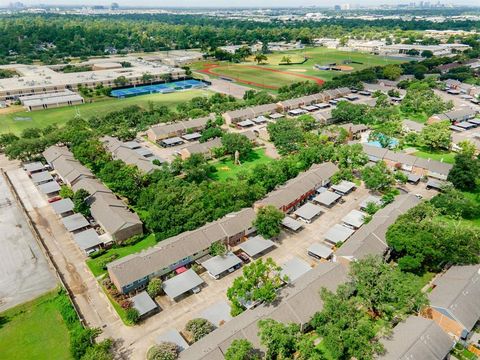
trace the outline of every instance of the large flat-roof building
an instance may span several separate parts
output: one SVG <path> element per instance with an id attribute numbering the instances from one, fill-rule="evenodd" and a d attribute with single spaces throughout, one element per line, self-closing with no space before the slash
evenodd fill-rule
<path id="1" fill-rule="evenodd" d="M 18 99 L 27 111 L 31 111 L 47 109 L 65 106 L 70 106 L 79 105 L 84 103 L 83 97 L 76 93 L 70 90 L 66 89 L 61 91 L 42 94 L 26 95 L 19 97 Z"/>
<path id="2" fill-rule="evenodd" d="M 129 68 L 106 66 L 108 67 L 97 66 L 97 70 L 66 73 L 54 70 L 55 66 L 12 64 L 0 66 L 0 69 L 6 69 L 13 70 L 20 75 L 4 79 L 0 79 L 0 100 L 13 100 L 23 96 L 30 95 L 53 93 L 68 90 L 76 91 L 81 87 L 94 88 L 100 85 L 107 87 L 116 87 L 115 80 L 121 76 L 125 78 L 127 83 L 124 85 L 138 85 L 144 83 L 143 76 L 146 72 L 153 77 L 153 82 L 158 81 L 163 81 L 163 76 L 167 74 L 171 74 L 173 80 L 185 77 L 185 70 L 165 65 L 161 65 L 132 57 L 128 59 L 131 65 Z"/>

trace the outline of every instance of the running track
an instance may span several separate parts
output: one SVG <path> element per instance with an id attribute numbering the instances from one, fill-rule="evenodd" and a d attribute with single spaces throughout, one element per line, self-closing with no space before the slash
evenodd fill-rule
<path id="1" fill-rule="evenodd" d="M 238 82 L 258 87 L 270 89 L 275 90 L 280 87 L 258 83 L 246 80 L 228 75 L 224 75 L 216 73 L 214 69 L 223 66 L 216 64 L 205 64 L 203 69 L 198 71 L 210 75 L 224 77 L 232 79 Z M 250 65 L 237 65 L 243 67 L 255 69 L 263 71 L 268 71 L 292 76 L 306 79 L 311 80 L 321 85 L 325 82 L 318 78 L 312 76 L 274 69 L 260 66 Z"/>

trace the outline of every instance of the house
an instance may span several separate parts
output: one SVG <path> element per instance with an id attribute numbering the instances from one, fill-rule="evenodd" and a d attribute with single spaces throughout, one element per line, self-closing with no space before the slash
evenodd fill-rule
<path id="1" fill-rule="evenodd" d="M 352 235 L 348 239 L 335 253 L 336 261 L 347 264 L 351 261 L 359 260 L 368 255 L 379 255 L 383 256 L 387 253 L 388 247 L 386 240 L 386 232 L 389 226 L 395 222 L 399 215 L 403 214 L 411 208 L 418 204 L 421 201 L 413 195 L 398 195 L 394 202 L 389 204 L 380 210 L 373 216 L 371 221 L 364 225 Z"/>
<path id="2" fill-rule="evenodd" d="M 340 88 L 336 89 L 328 90 L 310 95 L 288 100 L 278 102 L 278 106 L 283 112 L 287 112 L 307 106 L 314 105 L 314 104 L 327 102 L 333 99 L 339 98 L 347 95 L 350 93 L 350 89 L 346 88 Z"/>
<path id="3" fill-rule="evenodd" d="M 385 360 L 422 359 L 435 359 L 442 360 L 447 359 L 450 351 L 453 347 L 454 343 L 442 329 L 434 322 L 430 320 L 415 316 L 410 316 L 404 321 L 395 326 L 391 335 L 386 339 L 382 339 L 381 342 L 386 352 L 378 358 Z"/>
<path id="4" fill-rule="evenodd" d="M 201 258 L 209 253 L 211 244 L 221 242 L 232 246 L 238 243 L 246 236 L 254 231 L 252 224 L 256 213 L 250 208 L 246 208 L 238 212 L 230 214 L 214 222 L 205 225 L 195 230 L 185 232 L 162 241 L 157 245 L 141 252 L 133 254 L 109 263 L 107 267 L 110 277 L 120 292 L 127 293 L 143 287 L 147 284 L 151 277 L 162 276 Z"/>
<path id="5" fill-rule="evenodd" d="M 419 123 L 415 121 L 410 120 L 406 119 L 408 120 L 403 120 L 402 125 L 402 130 L 405 132 L 413 132 L 420 133 L 426 125 Z"/>
<path id="6" fill-rule="evenodd" d="M 146 133 L 149 140 L 155 143 L 168 138 L 181 136 L 186 134 L 189 132 L 199 132 L 205 129 L 208 122 L 214 120 L 214 116 L 212 113 L 210 116 L 187 120 L 170 124 L 161 124 L 155 125 L 149 128 Z"/>
<path id="7" fill-rule="evenodd" d="M 265 198 L 260 200 L 255 203 L 254 207 L 257 208 L 268 205 L 272 205 L 285 212 L 288 212 L 301 204 L 314 195 L 317 189 L 326 185 L 329 184 L 331 177 L 338 171 L 338 167 L 334 164 L 329 162 L 317 165 L 313 165 L 310 169 L 284 184 L 268 194 Z"/>
<path id="8" fill-rule="evenodd" d="M 255 349 L 266 350 L 261 344 L 258 335 L 258 320 L 269 318 L 286 323 L 297 323 L 304 329 L 315 313 L 322 310 L 323 302 L 318 294 L 323 287 L 331 291 L 335 291 L 339 285 L 347 281 L 347 269 L 342 265 L 329 262 L 323 262 L 298 277 L 288 286 L 281 289 L 279 296 L 280 301 L 267 305 L 262 304 L 235 317 L 235 321 L 230 321 L 193 344 L 187 349 L 181 352 L 179 356 L 179 360 L 201 360 L 224 359 L 227 350 L 235 339 L 245 339 L 251 342 Z"/>
<path id="9" fill-rule="evenodd" d="M 433 289 L 428 296 L 430 305 L 424 312 L 425 316 L 436 322 L 447 334 L 456 339 L 466 339 L 480 318 L 480 265 L 468 265 L 464 266 L 453 266 L 444 273 L 438 276 L 433 283 Z"/>
<path id="10" fill-rule="evenodd" d="M 222 143 L 221 138 L 215 138 L 203 143 L 199 143 L 188 146 L 180 150 L 180 155 L 183 160 L 187 159 L 194 154 L 202 154 L 208 159 L 212 158 L 213 156 L 212 150 L 215 148 L 221 147 Z"/>

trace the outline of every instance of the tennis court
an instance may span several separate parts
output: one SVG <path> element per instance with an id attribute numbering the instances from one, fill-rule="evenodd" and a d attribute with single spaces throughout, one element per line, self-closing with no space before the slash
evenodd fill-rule
<path id="1" fill-rule="evenodd" d="M 111 97 L 121 98 L 147 94 L 160 93 L 172 93 L 172 92 L 190 89 L 197 89 L 207 87 L 207 84 L 203 82 L 198 80 L 191 79 L 189 80 L 185 80 L 167 83 L 147 85 L 138 86 L 115 90 L 111 91 Z"/>

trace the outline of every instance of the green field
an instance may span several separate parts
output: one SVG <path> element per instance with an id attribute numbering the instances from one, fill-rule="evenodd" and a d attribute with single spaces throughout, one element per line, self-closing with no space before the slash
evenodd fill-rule
<path id="1" fill-rule="evenodd" d="M 213 69 L 214 73 L 223 76 L 236 78 L 261 85 L 278 87 L 295 82 L 309 80 L 298 76 L 299 75 L 312 76 L 324 80 L 330 80 L 334 77 L 339 75 L 356 71 L 370 67 L 391 64 L 397 64 L 403 62 L 400 60 L 387 58 L 366 53 L 342 51 L 334 49 L 329 49 L 320 47 L 292 51 L 267 54 L 268 60 L 260 65 L 263 67 L 288 72 L 289 74 L 271 72 L 247 67 L 256 64 L 251 56 L 245 63 L 236 64 L 225 62 L 216 62 L 221 66 Z M 317 64 L 322 65 L 333 64 L 351 66 L 353 70 L 345 72 L 318 70 L 313 67 Z M 289 56 L 292 62 L 300 62 L 306 57 L 309 59 L 303 64 L 279 65 L 284 56 Z M 204 68 L 206 62 L 200 62 L 192 66 L 193 69 L 200 70 Z M 353 64 L 351 61 L 358 62 L 362 64 Z M 246 84 L 255 87 L 262 87 L 250 84 Z"/>
<path id="2" fill-rule="evenodd" d="M 77 111 L 83 117 L 87 118 L 94 115 L 103 115 L 109 112 L 133 105 L 137 105 L 145 108 L 150 101 L 157 105 L 165 105 L 174 108 L 180 103 L 187 101 L 194 97 L 203 96 L 208 96 L 210 92 L 203 90 L 189 90 L 187 91 L 178 92 L 167 94 L 155 94 L 145 95 L 121 99 L 115 99 L 111 98 L 103 99 L 93 103 L 88 103 L 73 107 L 67 107 L 29 112 L 23 111 L 4 114 L 0 114 L 0 133 L 12 132 L 18 135 L 24 128 L 35 127 L 42 128 L 52 124 L 62 125 L 69 120 L 75 117 Z M 15 120 L 15 118 L 29 118 L 29 120 Z"/>
<path id="3" fill-rule="evenodd" d="M 267 156 L 264 149 L 255 149 L 250 155 L 247 159 L 242 161 L 240 165 L 234 165 L 234 162 L 231 157 L 227 157 L 221 160 L 214 162 L 213 164 L 216 170 L 217 171 L 210 175 L 212 179 L 218 181 L 226 181 L 232 178 L 236 178 L 237 174 L 242 171 L 248 171 L 252 169 L 252 167 L 258 164 L 270 163 L 273 159 Z"/>
<path id="4" fill-rule="evenodd" d="M 153 246 L 157 243 L 153 234 L 150 234 L 144 239 L 133 245 L 109 249 L 105 254 L 94 259 L 89 259 L 86 261 L 88 266 L 94 275 L 96 277 L 97 277 L 106 273 L 106 270 L 103 269 L 103 261 L 113 255 L 118 255 L 117 259 L 140 251 Z"/>
<path id="5" fill-rule="evenodd" d="M 422 158 L 435 160 L 440 161 L 451 164 L 455 163 L 454 162 L 455 153 L 451 152 L 433 152 L 422 148 L 418 151 L 412 154 L 415 156 Z"/>
<path id="6" fill-rule="evenodd" d="M 69 348 L 69 333 L 55 302 L 57 292 L 56 290 L 40 297 L 28 303 L 23 304 L 8 310 L 0 314 L 0 359 L 33 359 L 37 360 L 64 359 L 71 359 Z"/>

